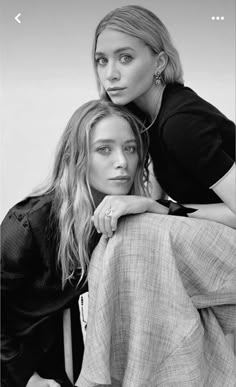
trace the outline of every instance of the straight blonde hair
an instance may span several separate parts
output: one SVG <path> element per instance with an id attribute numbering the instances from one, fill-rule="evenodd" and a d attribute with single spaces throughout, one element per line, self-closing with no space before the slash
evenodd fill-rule
<path id="1" fill-rule="evenodd" d="M 94 38 L 92 55 L 99 93 L 102 98 L 109 99 L 109 98 L 99 80 L 95 56 L 98 37 L 104 30 L 108 28 L 131 35 L 142 40 L 153 52 L 158 54 L 163 51 L 167 54 L 168 60 L 165 70 L 161 74 L 163 83 L 165 84 L 177 82 L 183 84 L 183 71 L 178 51 L 174 46 L 170 35 L 167 29 L 163 23 L 154 13 L 147 9 L 137 5 L 128 5 L 114 10 L 110 12 L 101 20 L 96 29 Z"/>

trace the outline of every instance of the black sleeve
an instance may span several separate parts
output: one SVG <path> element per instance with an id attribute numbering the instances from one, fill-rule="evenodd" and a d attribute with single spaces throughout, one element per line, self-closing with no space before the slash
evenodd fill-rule
<path id="1" fill-rule="evenodd" d="M 224 176 L 232 166 L 234 162 L 233 158 L 223 149 L 222 143 L 222 139 L 219 125 L 224 125 L 224 119 L 218 122 L 212 120 L 212 117 L 208 119 L 205 115 L 200 116 L 196 114 L 183 113 L 170 117 L 165 125 L 163 136 L 166 145 L 173 158 L 175 158 L 178 163 L 203 185 L 209 188 Z"/>
<path id="2" fill-rule="evenodd" d="M 1 380 L 3 386 L 19 387 L 25 385 L 29 378 L 34 373 L 30 366 L 34 367 L 33 354 L 31 354 L 32 360 L 26 365 L 26 360 L 23 355 L 24 350 L 23 347 L 24 344 L 17 333 L 18 329 L 17 323 L 16 314 L 19 313 L 17 300 L 20 298 L 22 290 L 27 284 L 31 277 L 33 272 L 32 261 L 32 252 L 34 248 L 34 244 L 32 234 L 29 223 L 26 216 L 21 215 L 18 217 L 14 212 L 10 212 L 3 221 L 1 228 L 1 296 L 2 300 L 1 323 L 1 361 L 2 367 Z"/>

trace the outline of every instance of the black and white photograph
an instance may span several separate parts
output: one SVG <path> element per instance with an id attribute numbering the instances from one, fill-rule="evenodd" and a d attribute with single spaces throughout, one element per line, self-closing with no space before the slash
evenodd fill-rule
<path id="1" fill-rule="evenodd" d="M 1 224 L 1 387 L 236 387 L 236 179 L 235 156 L 235 0 L 85 0 L 1 0 L 0 8 L 1 158 L 0 220 Z"/>

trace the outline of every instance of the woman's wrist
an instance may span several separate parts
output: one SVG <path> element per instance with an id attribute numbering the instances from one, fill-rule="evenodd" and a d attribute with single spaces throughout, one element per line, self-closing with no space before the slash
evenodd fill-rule
<path id="1" fill-rule="evenodd" d="M 158 202 L 158 200 L 155 200 L 150 198 L 148 207 L 147 212 L 155 213 L 160 214 L 164 214 L 164 215 L 168 214 L 168 208 L 161 203 Z"/>

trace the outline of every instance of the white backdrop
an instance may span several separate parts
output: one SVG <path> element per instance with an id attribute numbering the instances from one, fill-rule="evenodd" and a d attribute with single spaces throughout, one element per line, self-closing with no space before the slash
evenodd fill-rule
<path id="1" fill-rule="evenodd" d="M 1 96 L 3 111 L 1 118 L 1 220 L 12 205 L 26 196 L 36 186 L 42 182 L 50 170 L 57 141 L 73 111 L 81 104 L 90 99 L 98 98 L 92 66 L 91 51 L 94 30 L 101 18 L 111 9 L 127 4 L 139 4 L 155 12 L 166 24 L 180 53 L 185 73 L 185 84 L 193 88 L 204 98 L 215 105 L 231 119 L 235 121 L 235 0 L 138 0 L 134 1 L 118 0 L 10 0 L 4 0 L 1 4 L 1 81 L 2 91 Z M 14 18 L 19 12 L 21 23 L 17 23 Z M 220 20 L 211 18 L 219 16 Z"/>

